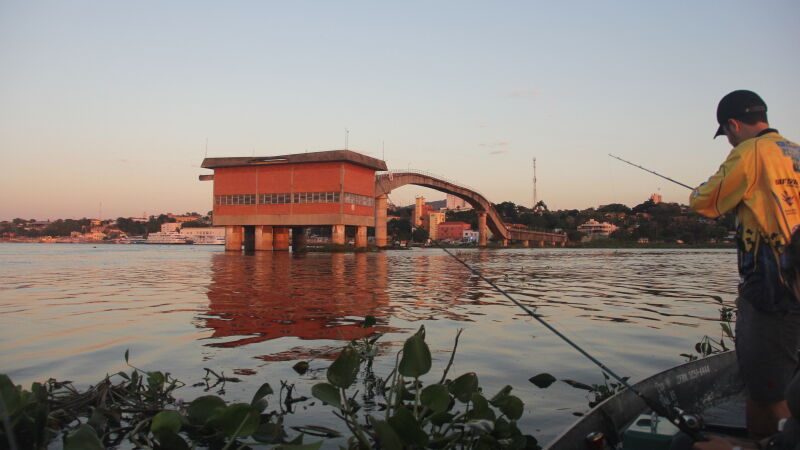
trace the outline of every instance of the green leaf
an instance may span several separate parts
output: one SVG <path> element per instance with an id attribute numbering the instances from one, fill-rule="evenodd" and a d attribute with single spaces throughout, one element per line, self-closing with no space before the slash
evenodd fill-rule
<path id="1" fill-rule="evenodd" d="M 425 335 L 424 324 L 415 334 L 406 340 L 404 344 L 402 357 L 398 367 L 398 372 L 404 376 L 416 378 L 427 373 L 431 369 L 432 361 L 431 354 L 428 346 L 424 340 Z"/>
<path id="2" fill-rule="evenodd" d="M 363 325 L 362 323 L 362 328 L 368 328 L 373 327 L 376 323 L 376 319 L 375 317 L 371 315 L 367 315 L 364 320 Z"/>
<path id="3" fill-rule="evenodd" d="M 473 420 L 481 419 L 494 421 L 496 417 L 494 411 L 492 411 L 487 400 L 478 392 L 473 392 L 470 397 L 470 400 L 472 404 L 472 408 L 467 417 L 468 419 Z"/>
<path id="4" fill-rule="evenodd" d="M 165 410 L 160 412 L 153 417 L 150 429 L 152 433 L 158 436 L 163 433 L 168 434 L 168 433 L 177 434 L 180 430 L 184 422 L 184 417 L 176 411 Z"/>
<path id="5" fill-rule="evenodd" d="M 304 374 L 308 371 L 309 367 L 309 363 L 306 361 L 300 361 L 293 366 L 293 370 L 300 375 Z"/>
<path id="6" fill-rule="evenodd" d="M 14 385 L 10 378 L 4 374 L 0 374 L 0 396 L 1 396 L 9 416 L 14 416 L 21 407 L 21 389 Z"/>
<path id="7" fill-rule="evenodd" d="M 441 384 L 433 384 L 424 388 L 421 393 L 421 403 L 435 412 L 442 412 L 447 410 L 450 404 L 451 399 L 447 387 Z"/>
<path id="8" fill-rule="evenodd" d="M 232 438 L 246 437 L 254 433 L 259 424 L 260 416 L 259 412 L 249 404 L 243 403 L 237 403 L 229 406 L 220 414 L 213 417 L 210 422 L 219 429 L 226 435 Z"/>
<path id="9" fill-rule="evenodd" d="M 328 383 L 318 383 L 312 387 L 311 392 L 314 397 L 324 402 L 337 407 L 341 409 L 342 407 L 339 389 Z"/>
<path id="10" fill-rule="evenodd" d="M 590 391 L 593 389 L 592 386 L 574 380 L 568 379 L 562 379 L 561 381 L 573 387 L 578 389 Z"/>
<path id="11" fill-rule="evenodd" d="M 307 444 L 302 444 L 296 445 L 290 444 L 286 444 L 275 447 L 278 450 L 318 450 L 322 445 L 325 441 L 318 441 L 318 442 Z"/>
<path id="12" fill-rule="evenodd" d="M 522 416 L 524 409 L 524 404 L 521 399 L 515 396 L 508 396 L 502 403 L 499 407 L 502 413 L 511 420 L 518 420 Z"/>
<path id="13" fill-rule="evenodd" d="M 358 373 L 361 359 L 357 351 L 351 344 L 345 347 L 337 358 L 327 370 L 327 377 L 330 383 L 337 387 L 345 389 L 352 385 L 356 378 Z"/>
<path id="14" fill-rule="evenodd" d="M 492 405 L 497 406 L 497 402 L 506 397 L 507 397 L 512 390 L 513 388 L 509 385 L 504 386 L 499 392 L 492 397 L 489 401 Z"/>
<path id="15" fill-rule="evenodd" d="M 161 448 L 165 449 L 176 450 L 188 450 L 190 448 L 184 439 L 180 435 L 167 431 L 165 431 L 157 435 L 157 439 L 159 443 Z"/>
<path id="16" fill-rule="evenodd" d="M 251 405 L 256 408 L 259 412 L 263 412 L 266 408 L 268 404 L 265 397 L 274 393 L 274 392 L 269 383 L 263 383 L 253 397 L 251 401 Z"/>
<path id="17" fill-rule="evenodd" d="M 381 449 L 392 450 L 402 450 L 403 447 L 401 439 L 389 423 L 385 421 L 375 419 L 370 416 L 370 421 L 377 435 L 377 442 Z"/>
<path id="18" fill-rule="evenodd" d="M 470 399 L 472 393 L 478 391 L 479 384 L 477 376 L 473 371 L 462 375 L 450 382 L 449 387 L 449 392 L 454 395 L 457 399 L 463 403 L 467 403 Z"/>
<path id="19" fill-rule="evenodd" d="M 225 401 L 218 397 L 208 395 L 210 396 L 202 396 L 192 401 L 188 408 L 187 415 L 190 422 L 197 425 L 204 425 L 216 412 L 220 411 L 226 407 Z"/>
<path id="20" fill-rule="evenodd" d="M 455 415 L 445 412 L 438 412 L 431 415 L 430 418 L 431 423 L 436 426 L 441 426 L 451 422 L 455 416 Z"/>
<path id="21" fill-rule="evenodd" d="M 129 349 L 126 349 L 125 353 L 124 354 L 124 359 L 127 365 L 128 362 L 129 364 Z"/>
<path id="22" fill-rule="evenodd" d="M 155 371 L 153 372 L 148 372 L 147 382 L 149 387 L 154 391 L 158 391 L 162 390 L 165 382 L 165 377 L 163 373 L 159 371 Z"/>
<path id="23" fill-rule="evenodd" d="M 281 442 L 282 438 L 287 437 L 281 425 L 274 423 L 261 423 L 251 437 L 259 442 L 266 443 L 274 443 Z"/>
<path id="24" fill-rule="evenodd" d="M 103 450 L 105 448 L 92 427 L 88 425 L 83 424 L 70 433 L 65 439 L 64 450 Z"/>
<path id="25" fill-rule="evenodd" d="M 403 442 L 416 447 L 420 447 L 426 445 L 428 441 L 428 435 L 423 431 L 411 412 L 406 407 L 399 407 L 391 418 L 387 421 Z"/>
<path id="26" fill-rule="evenodd" d="M 543 389 L 549 387 L 553 383 L 558 380 L 549 373 L 542 373 L 530 378 L 529 381 L 534 384 L 538 387 Z"/>

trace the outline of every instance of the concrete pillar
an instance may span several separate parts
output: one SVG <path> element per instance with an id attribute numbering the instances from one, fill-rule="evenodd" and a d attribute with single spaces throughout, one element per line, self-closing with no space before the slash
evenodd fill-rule
<path id="1" fill-rule="evenodd" d="M 528 240 L 523 240 L 522 242 L 522 246 L 526 248 L 528 248 L 530 245 L 530 241 Z"/>
<path id="2" fill-rule="evenodd" d="M 306 227 L 296 226 L 298 227 L 292 227 L 292 251 L 300 251 L 305 250 L 307 241 L 306 236 Z"/>
<path id="3" fill-rule="evenodd" d="M 241 251 L 242 247 L 243 239 L 243 226 L 225 226 L 225 236 L 226 240 L 225 247 L 226 251 Z"/>
<path id="4" fill-rule="evenodd" d="M 273 226 L 273 250 L 278 251 L 285 251 L 289 249 L 289 234 L 290 228 L 282 226 Z"/>
<path id="5" fill-rule="evenodd" d="M 356 248 L 365 248 L 367 245 L 367 226 L 357 226 L 355 240 L 355 244 Z"/>
<path id="6" fill-rule="evenodd" d="M 483 247 L 487 245 L 488 237 L 488 228 L 486 222 L 487 213 L 479 211 L 478 214 L 478 222 L 479 240 L 478 245 Z"/>
<path id="7" fill-rule="evenodd" d="M 255 226 L 255 251 L 273 251 L 273 226 L 261 225 L 263 226 Z"/>
<path id="8" fill-rule="evenodd" d="M 385 247 L 388 245 L 387 232 L 387 204 L 388 194 L 380 194 L 375 200 L 375 233 L 376 245 L 379 247 Z"/>
<path id="9" fill-rule="evenodd" d="M 331 240 L 332 244 L 339 245 L 345 245 L 345 225 L 332 225 L 332 236 Z"/>

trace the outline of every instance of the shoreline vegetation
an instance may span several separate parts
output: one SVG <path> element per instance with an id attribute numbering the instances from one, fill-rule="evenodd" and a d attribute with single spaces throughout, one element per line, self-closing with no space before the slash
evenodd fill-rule
<path id="1" fill-rule="evenodd" d="M 506 227 L 535 231 L 563 233 L 568 237 L 568 247 L 581 248 L 733 248 L 735 220 L 730 213 L 715 220 L 698 215 L 685 205 L 661 202 L 660 197 L 654 194 L 651 198 L 631 208 L 623 204 L 611 204 L 580 210 L 574 209 L 551 211 L 542 200 L 531 209 L 508 201 L 493 205 Z M 213 210 L 204 215 L 194 212 L 182 215 L 166 214 L 144 218 L 119 218 L 115 220 L 83 219 L 64 219 L 41 221 L 20 218 L 0 222 L 0 242 L 105 243 L 130 243 L 133 238 L 144 238 L 150 233 L 158 231 L 163 224 L 177 222 L 184 228 L 209 227 L 213 224 Z M 411 225 L 415 206 L 389 208 L 387 231 L 389 242 L 406 245 L 389 248 L 395 249 L 423 245 L 428 241 L 428 230 Z M 309 247 L 306 251 L 338 252 L 345 251 L 373 251 L 326 243 L 331 237 L 331 226 L 308 226 Z M 445 210 L 446 222 L 459 222 L 473 231 L 478 229 L 478 215 L 474 209 Z M 421 214 L 438 211 L 441 201 L 425 205 Z M 475 246 L 455 238 L 451 243 L 441 245 L 467 248 Z M 353 240 L 355 230 L 349 228 L 345 239 Z M 501 248 L 497 242 L 491 242 L 486 248 Z M 523 248 L 512 242 L 509 248 Z M 603 229 L 600 235 L 592 230 Z"/>

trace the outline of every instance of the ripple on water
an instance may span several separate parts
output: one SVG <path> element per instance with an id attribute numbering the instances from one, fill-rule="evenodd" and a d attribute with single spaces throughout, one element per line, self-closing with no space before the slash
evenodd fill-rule
<path id="1" fill-rule="evenodd" d="M 457 328 L 465 329 L 451 375 L 475 370 L 488 393 L 510 383 L 527 404 L 523 428 L 546 441 L 574 419 L 573 412 L 587 410 L 585 393 L 559 383 L 541 391 L 526 380 L 540 371 L 593 384 L 603 381 L 599 370 L 449 256 L 435 249 L 363 254 L 318 254 L 260 253 L 253 255 L 229 254 L 214 246 L 0 245 L 0 366 L 19 384 L 54 376 L 87 384 L 126 367 L 121 357 L 127 348 L 138 367 L 167 370 L 191 384 L 203 377 L 202 366 L 240 374 L 245 382 L 228 392 L 231 400 L 246 401 L 263 380 L 291 379 L 302 390 L 324 378 L 324 369 L 344 343 L 370 333 L 359 325 L 365 315 L 377 316 L 377 330 L 385 334 L 375 369 L 386 374 L 406 336 L 424 324 L 434 358 L 434 372 L 440 372 L 448 360 Z M 724 250 L 656 250 L 511 249 L 496 251 L 460 250 L 459 256 L 622 375 L 636 379 L 683 361 L 679 354 L 690 350 L 703 334 L 717 334 L 720 300 L 731 305 L 736 293 L 735 252 Z M 300 378 L 290 368 L 298 360 L 311 361 L 311 372 Z M 327 412 L 316 412 L 308 422 L 335 425 Z M 186 398 L 203 392 L 186 388 Z"/>

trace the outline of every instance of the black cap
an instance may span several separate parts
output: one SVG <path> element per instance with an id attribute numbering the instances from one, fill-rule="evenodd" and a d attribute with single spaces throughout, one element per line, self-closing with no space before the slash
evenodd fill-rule
<path id="1" fill-rule="evenodd" d="M 767 105 L 756 93 L 746 90 L 738 90 L 730 93 L 723 97 L 719 102 L 716 115 L 719 126 L 714 137 L 725 134 L 722 126 L 729 119 L 739 118 L 747 114 L 755 112 L 767 112 Z"/>

